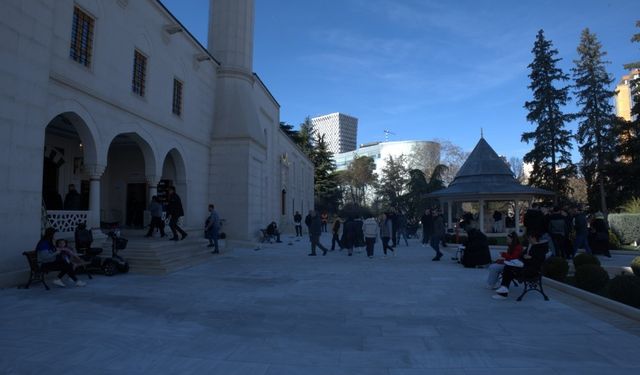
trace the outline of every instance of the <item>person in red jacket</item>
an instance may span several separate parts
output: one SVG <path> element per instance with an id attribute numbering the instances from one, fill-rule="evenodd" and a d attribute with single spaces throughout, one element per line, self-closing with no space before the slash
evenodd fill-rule
<path id="1" fill-rule="evenodd" d="M 523 249 L 520 243 L 518 236 L 515 232 L 511 232 L 507 237 L 507 242 L 508 248 L 506 252 L 502 252 L 496 262 L 489 266 L 489 272 L 487 280 L 487 289 L 496 289 L 499 277 L 503 270 L 505 261 L 510 260 L 519 259 L 522 254 Z"/>

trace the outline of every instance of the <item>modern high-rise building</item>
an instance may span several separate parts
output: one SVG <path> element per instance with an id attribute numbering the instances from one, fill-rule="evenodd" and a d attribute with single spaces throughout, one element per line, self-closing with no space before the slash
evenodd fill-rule
<path id="1" fill-rule="evenodd" d="M 631 110 L 633 105 L 633 102 L 631 92 L 631 81 L 640 77 L 640 69 L 634 69 L 628 74 L 623 76 L 618 84 L 616 88 L 617 94 L 615 98 L 616 108 L 616 112 L 617 116 L 622 118 L 628 121 L 632 120 Z"/>
<path id="2" fill-rule="evenodd" d="M 358 119 L 348 115 L 340 113 L 333 113 L 317 117 L 311 119 L 312 129 L 316 135 L 324 136 L 325 141 L 327 142 L 328 150 L 334 154 L 342 153 L 352 151 L 356 149 L 357 141 L 357 131 Z"/>

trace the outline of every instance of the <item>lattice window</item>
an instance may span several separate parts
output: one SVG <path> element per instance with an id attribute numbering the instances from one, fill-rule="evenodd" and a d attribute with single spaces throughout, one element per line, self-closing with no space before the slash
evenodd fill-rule
<path id="1" fill-rule="evenodd" d="M 135 50 L 134 55 L 133 75 L 132 84 L 132 91 L 140 96 L 145 96 L 146 67 L 147 63 L 147 57 L 137 50 Z"/>
<path id="2" fill-rule="evenodd" d="M 94 25 L 94 19 L 77 7 L 75 7 L 73 16 L 71 41 L 70 50 L 70 57 L 75 61 L 85 66 L 90 66 L 92 54 L 92 49 Z"/>
<path id="3" fill-rule="evenodd" d="M 180 81 L 174 78 L 173 97 L 172 112 L 177 115 L 180 116 L 182 112 L 182 95 L 183 83 Z"/>

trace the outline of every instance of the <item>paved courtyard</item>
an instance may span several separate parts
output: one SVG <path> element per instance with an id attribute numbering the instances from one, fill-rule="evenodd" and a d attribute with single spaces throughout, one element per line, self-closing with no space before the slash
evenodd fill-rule
<path id="1" fill-rule="evenodd" d="M 96 276 L 86 288 L 54 288 L 47 292 L 40 285 L 28 290 L 0 289 L 0 374 L 242 374 L 255 375 L 322 374 L 577 374 L 636 373 L 640 372 L 640 329 L 636 323 L 549 288 L 549 303 L 533 292 L 516 303 L 517 289 L 507 301 L 495 301 L 484 287 L 485 269 L 465 269 L 451 260 L 448 252 L 441 262 L 431 262 L 433 252 L 413 240 L 410 247 L 399 246 L 398 256 L 382 259 L 379 243 L 373 260 L 360 253 L 348 258 L 345 252 L 331 252 L 325 257 L 308 257 L 308 240 L 288 244 L 288 236 L 282 244 L 266 245 L 262 250 L 238 249 L 214 258 L 202 265 L 165 276 L 121 275 L 111 278 Z"/>

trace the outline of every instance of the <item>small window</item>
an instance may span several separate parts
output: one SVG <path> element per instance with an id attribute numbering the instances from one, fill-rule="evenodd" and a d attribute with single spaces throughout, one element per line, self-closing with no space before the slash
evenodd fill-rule
<path id="1" fill-rule="evenodd" d="M 132 89 L 134 93 L 140 96 L 145 97 L 145 82 L 146 72 L 147 58 L 141 53 L 137 50 L 135 50 L 134 55 L 133 77 L 132 84 Z"/>
<path id="2" fill-rule="evenodd" d="M 172 111 L 175 115 L 180 116 L 181 116 L 182 108 L 182 92 L 183 84 L 180 80 L 174 79 L 173 94 L 173 98 Z"/>
<path id="3" fill-rule="evenodd" d="M 70 57 L 75 61 L 85 66 L 90 66 L 92 54 L 92 46 L 94 26 L 94 19 L 77 7 L 75 6 L 72 23 L 72 30 L 70 50 Z"/>

